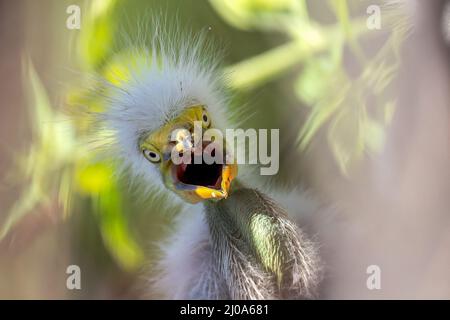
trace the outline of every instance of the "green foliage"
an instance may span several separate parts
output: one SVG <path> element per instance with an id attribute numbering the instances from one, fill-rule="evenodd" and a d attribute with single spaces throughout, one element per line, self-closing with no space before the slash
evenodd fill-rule
<path id="1" fill-rule="evenodd" d="M 22 194 L 17 202 L 13 205 L 7 218 L 0 230 L 0 240 L 4 238 L 10 229 L 14 226 L 27 214 L 37 207 L 46 205 L 50 202 L 49 191 L 54 190 L 57 186 L 56 181 L 51 178 L 63 171 L 61 165 L 67 161 L 70 152 L 73 147 L 73 139 L 71 127 L 63 116 L 58 114 L 53 113 L 46 91 L 41 82 L 30 60 L 25 58 L 23 65 L 25 82 L 24 87 L 28 93 L 27 100 L 28 110 L 32 120 L 32 139 L 33 143 L 30 149 L 22 157 L 18 159 L 20 166 L 20 173 L 27 182 L 27 187 Z"/>
<path id="2" fill-rule="evenodd" d="M 242 91 L 256 88 L 291 71 L 296 66 L 303 66 L 294 84 L 295 93 L 302 104 L 311 107 L 307 120 L 299 130 L 299 148 L 304 151 L 313 140 L 319 130 L 326 127 L 328 131 L 328 143 L 343 174 L 347 175 L 350 169 L 368 152 L 378 152 L 383 148 L 385 131 L 395 108 L 395 102 L 388 91 L 393 84 L 400 64 L 398 52 L 407 32 L 408 21 L 398 10 L 386 7 L 382 18 L 388 29 L 385 42 L 381 49 L 372 56 L 367 56 L 360 44 L 360 38 L 372 39 L 381 31 L 370 31 L 366 25 L 366 16 L 353 17 L 348 8 L 358 5 L 364 7 L 364 4 L 345 0 L 328 0 L 329 8 L 334 15 L 335 24 L 331 26 L 314 21 L 308 11 L 307 1 L 255 1 L 210 0 L 213 6 L 224 19 L 235 27 L 247 30 L 273 31 L 286 35 L 287 43 L 228 67 L 226 72 L 230 74 L 232 88 Z M 349 74 L 344 65 L 343 57 L 345 49 L 360 65 L 360 74 L 356 76 Z"/>
<path id="3" fill-rule="evenodd" d="M 10 210 L 7 219 L 0 229 L 0 241 L 4 238 L 12 228 L 28 214 L 33 212 L 44 206 L 54 203 L 64 211 L 66 218 L 72 209 L 71 205 L 73 201 L 81 201 L 87 198 L 94 204 L 92 210 L 98 217 L 100 231 L 106 247 L 119 264 L 124 270 L 133 271 L 140 267 L 143 262 L 143 252 L 131 235 L 122 203 L 122 194 L 119 190 L 119 184 L 113 177 L 113 171 L 109 164 L 98 162 L 95 152 L 88 150 L 88 142 L 80 135 L 75 135 L 78 123 L 73 121 L 52 107 L 45 89 L 30 61 L 26 60 L 24 64 L 24 72 L 25 88 L 28 95 L 28 103 L 33 129 L 33 142 L 25 157 L 19 159 L 21 166 L 20 172 L 24 174 L 25 188 L 21 195 Z"/>

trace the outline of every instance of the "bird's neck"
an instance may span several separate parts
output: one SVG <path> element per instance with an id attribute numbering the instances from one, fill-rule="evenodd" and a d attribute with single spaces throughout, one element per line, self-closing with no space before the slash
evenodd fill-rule
<path id="1" fill-rule="evenodd" d="M 232 186 L 232 191 L 227 199 L 205 203 L 205 215 L 209 227 L 215 272 L 220 275 L 228 290 L 228 296 L 234 299 L 270 299 L 278 297 L 307 298 L 314 296 L 316 285 L 320 278 L 317 255 L 313 244 L 306 239 L 299 228 L 288 218 L 284 211 L 269 198 L 255 189 L 247 188 L 237 181 Z"/>
<path id="2" fill-rule="evenodd" d="M 222 232 L 231 233 L 239 233 L 241 237 L 250 242 L 252 241 L 251 237 L 252 231 L 248 229 L 251 228 L 252 221 L 257 213 L 256 208 L 263 206 L 264 199 L 260 198 L 260 193 L 253 189 L 248 188 L 238 180 L 233 180 L 229 196 L 225 199 L 217 201 L 209 201 L 205 203 L 206 217 L 210 228 L 215 228 L 220 227 Z"/>
<path id="3" fill-rule="evenodd" d="M 277 279 L 281 281 L 283 265 L 285 260 L 281 248 L 283 240 L 282 229 L 278 227 L 278 222 L 277 218 L 284 215 L 281 209 L 273 206 L 273 202 L 258 191 L 253 189 L 248 188 L 238 181 L 233 181 L 232 190 L 228 198 L 216 202 L 212 202 L 205 203 L 206 219 L 208 223 L 212 239 L 213 245 L 220 246 L 219 250 L 222 252 L 224 247 L 237 251 L 236 254 L 244 255 L 249 260 L 244 263 L 254 264 L 260 266 L 263 272 L 268 272 L 275 275 Z"/>

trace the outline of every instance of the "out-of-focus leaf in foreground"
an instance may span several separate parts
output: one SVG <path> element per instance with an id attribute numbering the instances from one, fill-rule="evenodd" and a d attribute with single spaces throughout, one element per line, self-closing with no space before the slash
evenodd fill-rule
<path id="1" fill-rule="evenodd" d="M 23 63 L 24 77 L 24 86 L 26 90 L 28 109 L 31 121 L 32 135 L 32 143 L 29 150 L 18 158 L 20 172 L 25 182 L 25 188 L 22 194 L 12 207 L 5 222 L 0 230 L 0 240 L 4 238 L 11 228 L 17 224 L 26 214 L 31 213 L 39 206 L 47 204 L 51 200 L 53 192 L 58 192 L 58 176 L 66 173 L 63 167 L 74 154 L 73 146 L 74 142 L 73 131 L 69 121 L 64 116 L 54 113 L 50 104 L 46 91 L 39 78 L 30 60 L 26 58 Z M 71 191 L 64 190 L 65 197 L 60 197 L 60 201 L 65 202 Z M 69 188 L 70 182 L 65 186 Z"/>
<path id="2" fill-rule="evenodd" d="M 365 11 L 358 16 L 354 15 L 355 8 L 367 8 L 364 4 L 356 1 L 338 0 L 330 0 L 326 3 L 335 20 L 335 25 L 325 25 L 316 20 L 309 14 L 310 2 L 304 1 L 238 0 L 210 0 L 213 7 L 225 20 L 236 28 L 269 32 L 276 32 L 283 35 L 288 39 L 286 43 L 237 63 L 227 68 L 231 88 L 242 91 L 256 88 L 295 70 L 296 66 L 302 66 L 293 87 L 296 95 L 303 104 L 311 108 L 304 124 L 299 129 L 299 150 L 304 151 L 314 139 L 321 128 L 328 130 L 327 139 L 329 146 L 342 173 L 348 175 L 350 169 L 367 153 L 380 151 L 384 147 L 385 131 L 395 108 L 395 101 L 389 93 L 398 72 L 400 61 L 398 53 L 410 27 L 410 23 L 400 4 L 384 4 L 383 9 L 383 20 L 385 44 L 377 51 L 369 57 L 360 44 L 362 38 L 370 39 L 380 35 L 381 31 L 371 31 L 366 24 L 367 15 Z M 360 69 L 359 74 L 349 74 L 344 61 L 344 55 L 350 55 Z"/>

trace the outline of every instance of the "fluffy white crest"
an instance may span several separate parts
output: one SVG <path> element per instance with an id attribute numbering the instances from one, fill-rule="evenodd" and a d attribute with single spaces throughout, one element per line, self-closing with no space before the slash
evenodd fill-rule
<path id="1" fill-rule="evenodd" d="M 117 54 L 117 62 L 120 66 L 116 81 L 108 79 L 106 94 L 107 106 L 99 117 L 102 129 L 109 137 L 107 150 L 114 159 L 118 160 L 123 169 L 130 168 L 133 175 L 144 178 L 147 182 L 161 186 L 158 170 L 144 158 L 138 147 L 139 139 L 144 135 L 156 130 L 179 114 L 184 108 L 197 104 L 206 105 L 216 126 L 222 129 L 226 128 L 226 100 L 224 80 L 218 68 L 218 54 L 207 33 L 194 34 L 190 32 L 182 32 L 176 27 L 168 28 L 166 23 L 147 28 L 149 34 L 145 37 L 152 40 L 133 44 L 131 39 L 129 48 Z"/>

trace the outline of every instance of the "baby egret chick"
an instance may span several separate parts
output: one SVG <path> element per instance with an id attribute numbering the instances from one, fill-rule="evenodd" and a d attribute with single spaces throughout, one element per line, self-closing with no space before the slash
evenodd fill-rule
<path id="1" fill-rule="evenodd" d="M 152 289 L 163 294 L 165 298 L 192 299 L 246 299 L 313 298 L 320 278 L 318 259 L 314 245 L 296 225 L 288 219 L 287 214 L 267 196 L 237 180 L 237 166 L 225 140 L 220 147 L 211 148 L 215 142 L 211 142 L 198 136 L 198 127 L 204 135 L 205 130 L 232 128 L 227 124 L 228 110 L 225 92 L 226 84 L 218 67 L 217 54 L 204 35 L 196 36 L 176 31 L 157 30 L 149 44 L 142 44 L 130 49 L 128 58 L 122 60 L 121 78 L 109 87 L 107 108 L 99 115 L 105 129 L 112 133 L 112 142 L 108 147 L 114 158 L 119 160 L 122 166 L 144 182 L 149 191 L 170 192 L 185 203 L 185 213 L 180 215 L 176 231 L 162 248 L 162 257 L 158 264 L 160 274 L 154 277 Z M 194 161 L 197 154 L 205 155 L 224 160 L 208 164 L 201 156 L 199 161 Z"/>

